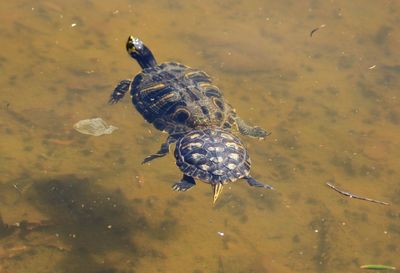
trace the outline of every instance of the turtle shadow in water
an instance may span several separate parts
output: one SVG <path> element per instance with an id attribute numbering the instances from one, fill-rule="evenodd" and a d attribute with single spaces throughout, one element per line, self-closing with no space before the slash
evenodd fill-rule
<path id="1" fill-rule="evenodd" d="M 49 234 L 56 234 L 61 242 L 68 246 L 68 250 L 62 260 L 57 266 L 62 272 L 74 272 L 97 273 L 120 272 L 121 266 L 129 268 L 126 272 L 134 272 L 136 264 L 140 257 L 151 256 L 163 258 L 163 254 L 147 246 L 137 245 L 134 240 L 136 234 L 147 235 L 151 236 L 157 229 L 150 226 L 147 220 L 139 210 L 141 205 L 135 204 L 126 199 L 120 191 L 109 191 L 92 183 L 87 179 L 83 179 L 70 175 L 45 180 L 35 181 L 34 185 L 27 194 L 28 199 L 39 211 L 47 216 L 52 224 L 43 231 Z"/>

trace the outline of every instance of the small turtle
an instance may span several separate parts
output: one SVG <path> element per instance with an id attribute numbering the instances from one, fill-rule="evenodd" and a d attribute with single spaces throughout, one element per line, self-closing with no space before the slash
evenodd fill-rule
<path id="1" fill-rule="evenodd" d="M 246 180 L 250 186 L 261 187 L 268 189 L 273 189 L 273 187 L 259 182 L 250 176 L 250 159 L 247 151 L 240 139 L 225 129 L 215 128 L 210 128 L 200 129 L 191 131 L 178 140 L 174 153 L 177 165 L 184 174 L 180 182 L 173 185 L 174 191 L 186 191 L 195 185 L 194 177 L 212 185 L 213 191 L 213 196 L 214 204 L 222 190 L 224 184 L 235 181 L 242 178 Z"/>
<path id="2" fill-rule="evenodd" d="M 129 80 L 124 80 L 119 83 L 111 95 L 109 102 L 111 104 L 117 103 L 129 90 L 134 105 L 143 117 L 156 128 L 169 134 L 166 142 L 161 145 L 161 149 L 155 154 L 148 156 L 143 163 L 147 162 L 155 158 L 165 156 L 169 151 L 169 146 L 180 138 L 184 133 L 201 126 L 216 126 L 229 129 L 234 126 L 244 135 L 262 138 L 268 135 L 264 129 L 247 125 L 242 119 L 237 116 L 235 111 L 224 99 L 219 89 L 211 84 L 212 80 L 205 72 L 174 62 L 158 64 L 150 50 L 137 38 L 130 36 L 127 41 L 126 48 L 131 57 L 135 59 L 143 70 L 134 77 L 133 81 Z"/>

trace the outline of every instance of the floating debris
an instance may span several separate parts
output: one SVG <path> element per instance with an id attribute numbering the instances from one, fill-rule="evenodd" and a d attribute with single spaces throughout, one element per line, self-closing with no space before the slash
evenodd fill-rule
<path id="1" fill-rule="evenodd" d="M 144 176 L 140 175 L 136 176 L 135 177 L 137 182 L 140 188 L 141 187 L 144 185 L 145 181 Z"/>
<path id="2" fill-rule="evenodd" d="M 310 32 L 310 36 L 311 38 L 313 34 L 320 29 L 324 28 L 325 27 L 327 26 L 324 24 L 323 24 L 318 27 L 314 29 Z"/>
<path id="3" fill-rule="evenodd" d="M 18 186 L 16 183 L 14 185 L 13 183 L 13 187 L 19 192 L 22 193 L 22 191 Z"/>
<path id="4" fill-rule="evenodd" d="M 384 265 L 377 265 L 371 264 L 373 265 L 363 265 L 359 267 L 363 269 L 378 270 L 396 270 L 396 268 L 392 266 Z"/>
<path id="5" fill-rule="evenodd" d="M 4 107 L 6 109 L 8 109 L 10 106 L 10 102 L 6 101 L 3 101 Z"/>
<path id="6" fill-rule="evenodd" d="M 50 139 L 49 138 L 48 143 L 59 145 L 69 145 L 74 141 L 70 140 L 56 139 Z"/>
<path id="7" fill-rule="evenodd" d="M 376 65 L 373 65 L 367 69 L 371 70 L 373 69 L 376 68 Z"/>
<path id="8" fill-rule="evenodd" d="M 94 136 L 98 136 L 106 134 L 111 134 L 113 131 L 118 129 L 118 128 L 112 125 L 108 125 L 102 118 L 95 118 L 91 119 L 88 119 L 82 120 L 73 125 L 73 128 L 77 131 L 83 134 L 93 135 Z"/>
<path id="9" fill-rule="evenodd" d="M 377 200 L 376 200 L 369 198 L 363 197 L 353 194 L 349 192 L 347 192 L 340 190 L 330 183 L 331 182 L 326 182 L 327 185 L 334 190 L 343 195 L 347 196 L 351 198 L 367 201 L 371 202 L 385 205 L 389 205 L 389 203 Z"/>

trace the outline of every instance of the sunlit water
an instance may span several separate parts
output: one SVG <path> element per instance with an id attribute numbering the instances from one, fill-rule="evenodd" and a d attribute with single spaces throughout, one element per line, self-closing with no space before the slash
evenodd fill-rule
<path id="1" fill-rule="evenodd" d="M 1 98 L 0 121 L 0 209 L 3 221 L 0 231 L 0 272 L 20 273 L 49 272 L 97 273 L 120 272 L 232 273 L 301 272 L 361 272 L 360 264 L 385 264 L 400 267 L 400 148 L 399 74 L 400 70 L 400 5 L 398 1 L 175 1 L 18 1 L 0 3 L 1 32 L 0 69 Z M 263 141 L 241 136 L 251 153 L 253 177 L 276 187 L 274 191 L 251 188 L 242 180 L 225 188 L 214 208 L 210 186 L 200 182 L 191 191 L 184 193 L 172 192 L 171 185 L 182 177 L 171 154 L 148 165 L 139 164 L 145 156 L 156 151 L 166 136 L 145 122 L 127 99 L 114 106 L 107 105 L 108 98 L 116 83 L 139 73 L 139 67 L 125 52 L 125 41 L 130 34 L 138 36 L 151 48 L 160 62 L 173 60 L 207 71 L 243 119 L 268 129 L 273 133 Z M 97 137 L 80 134 L 71 127 L 79 120 L 100 117 L 120 129 L 111 134 Z M 346 191 L 363 196 L 389 202 L 388 206 L 347 198 L 326 186 L 327 180 Z M 325 24 L 310 37 L 310 31 Z"/>

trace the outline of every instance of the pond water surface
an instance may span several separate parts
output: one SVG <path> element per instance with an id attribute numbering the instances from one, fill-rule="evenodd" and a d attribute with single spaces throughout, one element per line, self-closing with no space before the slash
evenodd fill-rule
<path id="1" fill-rule="evenodd" d="M 264 0 L 186 1 L 163 0 L 135 1 L 32 1 L 1 1 L 0 100 L 0 211 L 2 220 L 0 230 L 0 272 L 15 273 L 57 272 L 86 273 L 136 272 L 227 273 L 363 272 L 362 264 L 385 264 L 400 267 L 400 104 L 400 54 L 400 1 L 269 1 Z M 274 191 L 251 188 L 242 180 L 227 186 L 214 207 L 210 185 L 199 182 L 190 192 L 176 193 L 170 188 L 181 176 L 172 154 L 142 166 L 142 159 L 159 148 L 166 136 L 145 122 L 127 98 L 114 106 L 107 105 L 110 93 L 120 80 L 131 78 L 140 71 L 139 65 L 126 54 L 125 43 L 129 35 L 139 36 L 152 50 L 158 61 L 177 61 L 208 72 L 242 118 L 273 132 L 264 141 L 240 136 L 248 148 L 252 161 L 252 175 L 259 180 L 274 186 Z M 100 117 L 119 128 L 111 134 L 97 137 L 81 134 L 72 128 L 79 120 Z M 328 180 L 341 189 L 358 195 L 389 202 L 389 206 L 348 198 L 325 185 Z"/>

